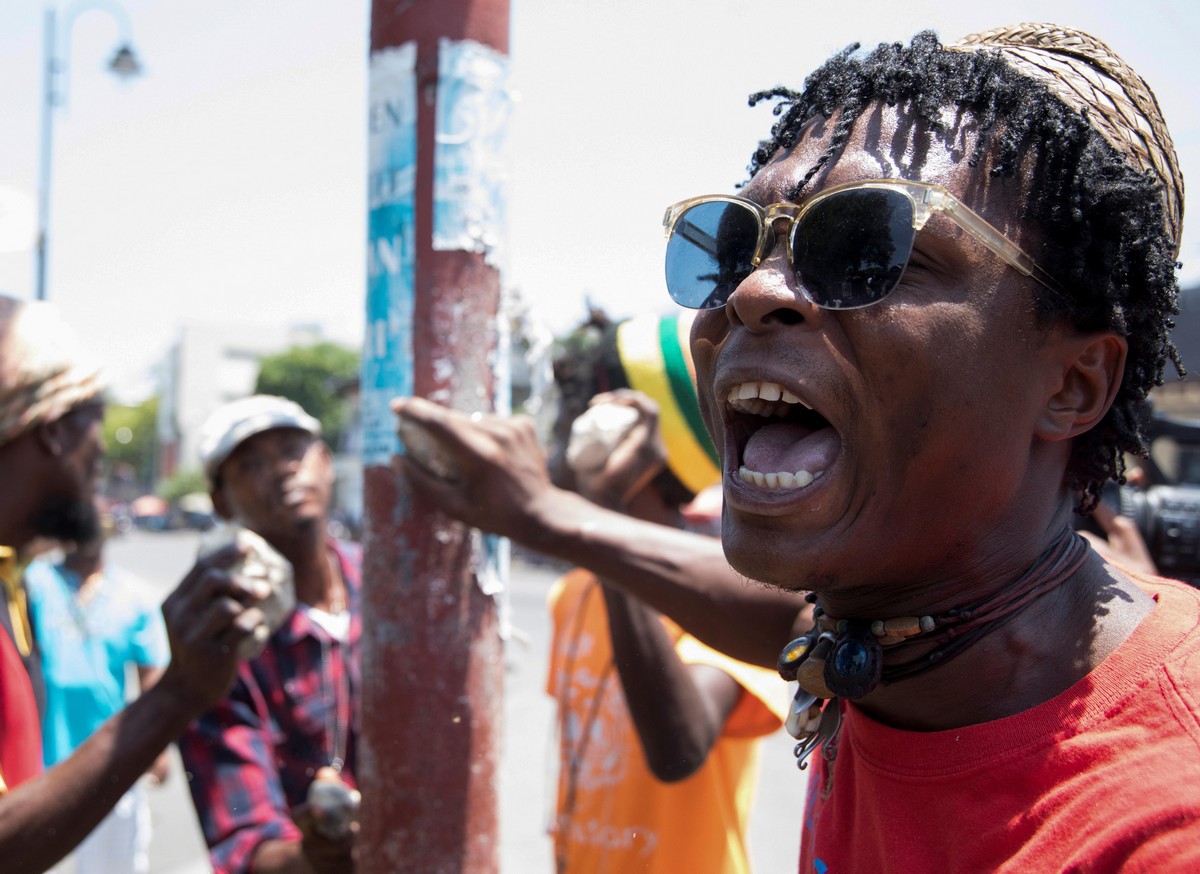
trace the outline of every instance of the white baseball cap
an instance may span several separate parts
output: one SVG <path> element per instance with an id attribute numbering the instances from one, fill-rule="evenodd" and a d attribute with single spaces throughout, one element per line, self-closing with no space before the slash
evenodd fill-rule
<path id="1" fill-rule="evenodd" d="M 211 484 L 220 465 L 242 442 L 259 433 L 278 428 L 294 428 L 320 437 L 321 429 L 319 421 L 294 402 L 285 398 L 269 395 L 253 395 L 227 404 L 217 409 L 202 426 L 199 441 L 199 455 L 203 469 Z"/>

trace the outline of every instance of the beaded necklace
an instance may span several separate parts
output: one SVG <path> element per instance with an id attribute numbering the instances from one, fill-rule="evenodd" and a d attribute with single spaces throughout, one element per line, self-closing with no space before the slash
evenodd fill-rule
<path id="1" fill-rule="evenodd" d="M 886 685 L 915 676 L 947 662 L 1013 618 L 1035 600 L 1063 583 L 1083 564 L 1089 548 L 1086 541 L 1069 528 L 1064 529 L 1032 566 L 1010 585 L 974 603 L 938 614 L 900 617 L 886 620 L 837 619 L 826 613 L 813 592 L 805 597 L 814 607 L 814 627 L 784 648 L 776 665 L 782 678 L 799 684 L 784 726 L 798 741 L 795 750 L 799 768 L 806 768 L 806 759 L 815 749 L 834 740 L 840 728 L 841 710 L 836 699 L 860 699 L 882 683 Z M 903 660 L 890 657 L 918 644 L 923 650 Z"/>

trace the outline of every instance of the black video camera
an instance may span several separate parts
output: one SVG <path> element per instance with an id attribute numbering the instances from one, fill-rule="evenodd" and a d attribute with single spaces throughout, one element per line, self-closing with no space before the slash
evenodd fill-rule
<path id="1" fill-rule="evenodd" d="M 1200 587 L 1200 421 L 1178 419 L 1154 412 L 1146 425 L 1151 454 L 1141 461 L 1146 481 L 1138 485 L 1109 483 L 1100 498 L 1122 515 L 1132 519 L 1147 545 L 1160 574 Z M 1099 532 L 1094 521 L 1085 518 L 1080 527 Z"/>

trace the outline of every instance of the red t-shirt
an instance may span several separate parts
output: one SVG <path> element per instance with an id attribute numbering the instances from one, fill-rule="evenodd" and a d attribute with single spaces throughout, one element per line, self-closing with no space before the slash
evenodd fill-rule
<path id="1" fill-rule="evenodd" d="M 15 786 L 40 772 L 42 765 L 41 739 L 35 699 L 28 677 L 18 652 L 6 633 L 0 629 L 0 792 Z"/>
<path id="2" fill-rule="evenodd" d="M 1200 592 L 1183 584 L 1157 578 L 1141 578 L 1137 581 L 1157 603 L 1128 639 L 1087 676 L 1056 697 L 1023 713 L 987 723 L 939 732 L 900 731 L 874 721 L 851 704 L 844 703 L 844 719 L 832 766 L 816 755 L 805 812 L 800 872 L 1021 872 L 1200 871 Z"/>

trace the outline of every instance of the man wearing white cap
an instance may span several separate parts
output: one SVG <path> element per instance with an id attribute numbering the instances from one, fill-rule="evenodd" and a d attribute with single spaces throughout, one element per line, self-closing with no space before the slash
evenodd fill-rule
<path id="1" fill-rule="evenodd" d="M 312 803 L 313 787 L 337 787 L 352 798 L 357 730 L 353 704 L 359 685 L 358 644 L 361 632 L 359 609 L 361 555 L 357 546 L 329 538 L 325 525 L 335 477 L 330 452 L 320 438 L 320 423 L 289 399 L 257 394 L 222 406 L 202 427 L 199 452 L 217 515 L 258 535 L 292 565 L 296 604 L 256 658 L 242 664 L 230 694 L 189 729 L 180 743 L 194 801 L 215 872 L 352 871 L 351 830 L 319 819 Z"/>
<path id="2" fill-rule="evenodd" d="M 39 718 L 31 685 L 19 655 L 33 645 L 20 579 L 24 554 L 36 538 L 78 539 L 94 526 L 93 491 L 102 452 L 103 385 L 97 368 L 79 356 L 78 343 L 51 306 L 0 296 L 0 480 L 0 575 L 10 633 L 0 632 L 0 859 L 7 874 L 44 871 L 76 847 L 194 717 L 222 695 L 234 678 L 240 645 L 264 620 L 259 608 L 246 606 L 255 597 L 221 571 L 237 558 L 237 549 L 227 549 L 196 564 L 162 606 L 173 658 L 159 683 L 105 724 L 68 759 L 42 772 Z"/>

